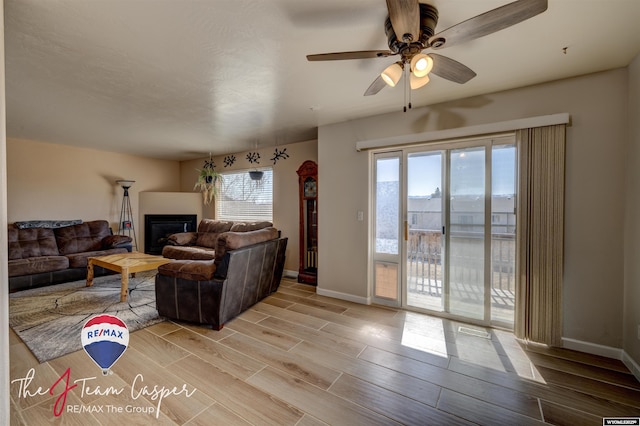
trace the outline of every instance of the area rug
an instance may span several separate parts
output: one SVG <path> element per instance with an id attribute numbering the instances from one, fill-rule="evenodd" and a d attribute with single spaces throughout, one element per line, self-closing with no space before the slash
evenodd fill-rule
<path id="1" fill-rule="evenodd" d="M 11 327 L 25 343 L 41 364 L 42 363 L 81 349 L 81 329 L 89 318 L 99 314 L 109 314 L 119 317 L 131 332 L 160 322 L 164 319 L 157 314 L 155 299 L 155 271 L 137 273 L 135 277 L 129 279 L 129 294 L 126 302 L 120 302 L 120 291 L 121 287 L 120 274 L 96 277 L 92 287 L 86 287 L 86 280 L 54 285 L 9 294 L 9 322 Z"/>

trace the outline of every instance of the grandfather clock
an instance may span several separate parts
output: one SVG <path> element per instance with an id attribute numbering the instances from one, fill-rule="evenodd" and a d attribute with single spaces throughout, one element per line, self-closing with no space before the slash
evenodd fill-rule
<path id="1" fill-rule="evenodd" d="M 317 244 L 318 238 L 317 215 L 318 200 L 317 171 L 317 164 L 312 161 L 305 161 L 297 171 L 299 178 L 299 205 L 300 223 L 299 234 L 300 242 L 299 246 L 300 254 L 300 262 L 298 278 L 298 282 L 317 285 Z"/>

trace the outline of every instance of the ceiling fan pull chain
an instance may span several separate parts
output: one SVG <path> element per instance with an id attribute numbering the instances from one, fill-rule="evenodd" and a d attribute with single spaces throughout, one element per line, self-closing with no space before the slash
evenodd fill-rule
<path id="1" fill-rule="evenodd" d="M 404 80 L 403 88 L 404 90 L 404 105 L 403 112 L 407 113 L 407 104 L 410 110 L 410 107 L 411 109 L 410 102 L 407 102 L 407 93 L 408 81 L 410 72 L 409 67 L 405 67 L 404 70 L 404 75 L 405 73 Z"/>
<path id="2" fill-rule="evenodd" d="M 407 106 L 406 97 L 407 99 L 406 92 L 406 69 L 403 69 L 404 78 L 403 85 L 403 93 L 404 99 L 403 112 L 407 113 Z"/>

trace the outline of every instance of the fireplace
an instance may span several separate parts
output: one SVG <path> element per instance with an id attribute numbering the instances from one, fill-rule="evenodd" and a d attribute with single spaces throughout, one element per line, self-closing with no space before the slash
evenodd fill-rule
<path id="1" fill-rule="evenodd" d="M 195 232 L 197 225 L 197 215 L 173 214 L 145 214 L 145 253 L 158 255 L 162 253 L 162 249 L 166 243 L 166 238 L 172 234 L 182 232 Z"/>

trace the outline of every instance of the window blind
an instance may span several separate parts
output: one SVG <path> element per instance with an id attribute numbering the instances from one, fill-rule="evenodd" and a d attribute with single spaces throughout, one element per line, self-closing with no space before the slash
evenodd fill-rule
<path id="1" fill-rule="evenodd" d="M 251 179 L 247 170 L 223 173 L 219 191 L 215 201 L 216 209 L 216 219 L 223 220 L 266 221 L 272 221 L 273 211 L 273 168 L 262 168 L 257 170 L 264 172 L 261 181 L 255 181 Z"/>
<path id="2" fill-rule="evenodd" d="M 562 318 L 564 219 L 565 170 L 566 131 L 565 124 L 520 130 L 516 132 L 519 148 L 519 167 L 520 173 L 516 222 L 519 228 L 517 235 L 517 265 L 518 277 L 516 285 L 516 311 L 515 334 L 517 338 L 553 346 L 562 346 Z"/>

